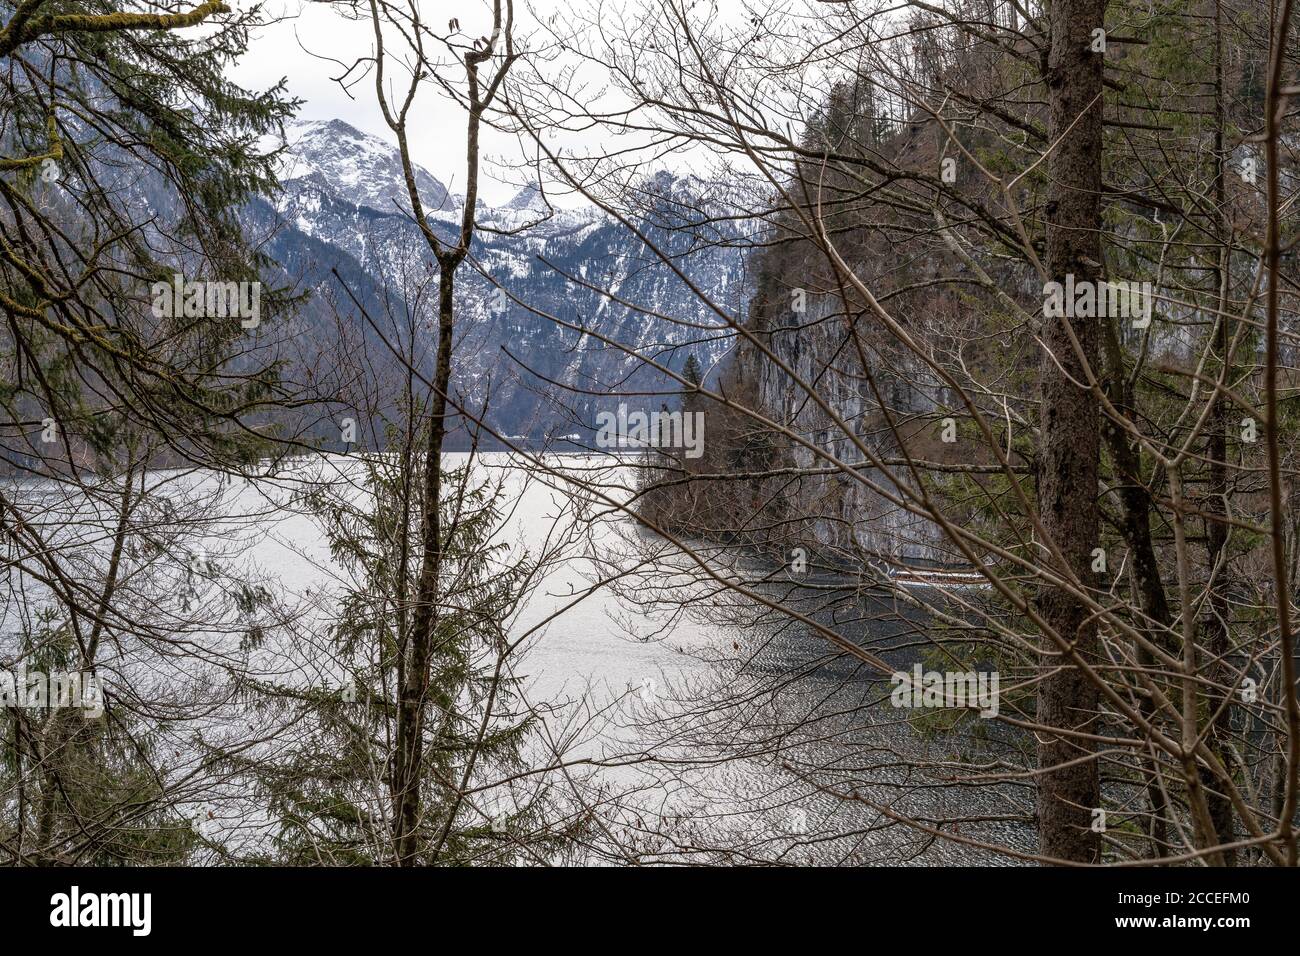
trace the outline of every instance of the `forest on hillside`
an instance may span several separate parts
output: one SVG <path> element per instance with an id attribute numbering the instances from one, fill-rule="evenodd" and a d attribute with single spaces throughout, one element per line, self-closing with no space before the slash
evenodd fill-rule
<path id="1" fill-rule="evenodd" d="M 220 0 L 0 0 L 0 864 L 11 867 L 849 865 L 1296 866 L 1300 849 L 1300 706 L 1295 639 L 1300 570 L 1300 267 L 1299 27 L 1292 0 L 588 0 L 567 4 L 477 0 L 452 12 L 413 0 L 238 5 Z M 238 70 L 284 36 L 305 50 L 327 34 L 351 43 L 347 57 L 314 55 L 312 83 L 342 90 L 357 114 L 321 120 L 302 73 L 256 88 Z"/>

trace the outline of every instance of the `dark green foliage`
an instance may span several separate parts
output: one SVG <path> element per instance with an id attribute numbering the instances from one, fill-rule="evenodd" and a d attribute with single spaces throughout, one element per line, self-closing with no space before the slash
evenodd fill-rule
<path id="1" fill-rule="evenodd" d="M 294 107 L 280 86 L 259 94 L 243 90 L 224 75 L 245 48 L 258 11 L 228 16 L 218 29 L 109 29 L 117 10 L 109 2 L 57 3 L 50 30 L 27 30 L 0 74 L 0 151 L 16 163 L 57 153 L 56 178 L 47 180 L 43 164 L 0 174 L 0 306 L 9 318 L 0 337 L 0 362 L 6 370 L 0 440 L 11 453 L 6 457 L 43 471 L 63 471 L 109 457 L 124 430 L 151 431 L 176 453 L 241 464 L 267 453 L 262 440 L 246 429 L 283 399 L 276 385 L 280 365 L 238 321 L 204 318 L 177 321 L 152 315 L 150 286 L 175 274 L 224 282 L 261 281 L 268 263 L 247 243 L 236 214 L 244 200 L 275 189 L 274 157 L 258 153 L 258 138 L 277 131 Z M 67 445 L 59 450 L 36 446 L 30 422 L 54 418 Z M 289 302 L 268 286 L 261 297 L 262 335 Z M 209 18 L 221 5 L 209 3 L 201 11 Z"/>
<path id="2" fill-rule="evenodd" d="M 411 625 L 420 567 L 416 557 L 423 526 L 408 490 L 424 485 L 421 459 L 393 452 L 353 460 L 349 495 L 323 485 L 304 495 L 304 503 L 320 523 L 348 583 L 338 592 L 326 642 L 338 671 L 338 686 L 324 691 L 264 686 L 261 706 L 290 713 L 287 724 L 299 729 L 294 745 L 257 772 L 277 823 L 276 860 L 287 863 L 383 864 L 392 857 L 386 805 L 396 716 L 395 692 L 402 644 Z M 421 803 L 423 840 L 431 864 L 506 862 L 515 857 L 515 842 L 508 834 L 533 820 L 539 808 L 492 802 L 505 797 L 490 790 L 467 800 L 458 795 L 468 773 L 470 786 L 523 770 L 521 751 L 532 729 L 533 715 L 519 706 L 517 681 L 499 661 L 508 652 L 503 624 L 512 612 L 529 571 L 528 558 L 493 540 L 500 525 L 503 489 L 465 466 L 445 475 L 442 523 L 443 574 L 427 711 Z"/>

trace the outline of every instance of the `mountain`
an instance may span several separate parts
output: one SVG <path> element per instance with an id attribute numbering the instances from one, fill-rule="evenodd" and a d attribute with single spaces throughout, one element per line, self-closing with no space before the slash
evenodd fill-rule
<path id="1" fill-rule="evenodd" d="M 341 199 L 382 213 L 411 208 L 398 151 L 378 137 L 363 133 L 341 120 L 297 122 L 291 125 L 285 133 L 289 148 L 284 155 L 281 171 L 282 180 L 314 185 Z M 454 203 L 445 186 L 421 167 L 415 167 L 415 179 L 423 198 L 434 210 L 451 209 Z"/>
<path id="2" fill-rule="evenodd" d="M 748 296 L 746 237 L 708 214 L 706 183 L 661 173 L 644 179 L 626 199 L 644 239 L 597 208 L 552 210 L 538 189 L 528 186 L 500 207 L 478 204 L 479 233 L 458 277 L 455 389 L 461 400 L 506 435 L 539 439 L 551 434 L 574 435 L 589 446 L 597 412 L 618 406 L 657 408 L 676 399 L 680 386 L 626 351 L 630 349 L 679 373 L 692 353 L 705 371 L 713 368 L 732 342 L 727 326 L 686 284 L 705 290 L 734 317 L 742 316 Z M 398 151 L 390 143 L 335 120 L 294 124 L 287 131 L 281 171 L 282 191 L 274 204 L 256 203 L 248 211 L 249 227 L 270 237 L 264 249 L 298 285 L 332 301 L 348 301 L 333 271 L 340 273 L 368 311 L 414 309 L 420 319 L 417 340 L 428 360 L 436 345 L 436 264 L 412 218 Z M 414 170 L 432 227 L 449 239 L 459 226 L 462 197 L 453 194 L 426 169 Z M 668 265 L 646 243 L 656 244 L 673 265 Z"/>

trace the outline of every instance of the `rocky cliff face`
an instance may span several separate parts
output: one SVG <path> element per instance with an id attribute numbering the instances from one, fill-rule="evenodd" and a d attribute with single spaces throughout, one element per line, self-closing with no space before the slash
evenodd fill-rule
<path id="1" fill-rule="evenodd" d="M 839 473 L 806 477 L 778 500 L 787 515 L 799 517 L 799 538 L 830 556 L 857 564 L 879 558 L 881 565 L 896 560 L 942 564 L 950 560 L 940 550 L 942 537 L 934 524 L 911 513 L 895 499 L 905 498 L 906 467 L 874 468 L 864 448 L 879 460 L 897 461 L 902 451 L 882 412 L 882 404 L 907 436 L 916 435 L 916 423 L 934 418 L 939 408 L 936 399 L 943 394 L 922 363 L 905 355 L 868 353 L 870 384 L 851 350 L 846 348 L 846 328 L 841 306 L 835 297 L 808 295 L 803 313 L 789 310 L 789 296 L 777 296 L 755 306 L 764 324 L 773 330 L 764 336 L 767 346 L 788 372 L 776 362 L 741 357 L 735 373 L 754 382 L 756 406 L 819 450 L 857 471 L 870 485 Z M 799 442 L 782 442 L 788 464 L 801 469 L 827 468 L 827 460 Z M 813 385 L 840 423 L 811 401 L 796 381 Z M 911 453 L 921 459 L 936 457 L 910 441 Z"/>

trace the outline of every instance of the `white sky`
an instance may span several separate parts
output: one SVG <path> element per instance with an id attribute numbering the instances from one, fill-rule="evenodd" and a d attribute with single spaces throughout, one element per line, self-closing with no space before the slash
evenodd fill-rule
<path id="1" fill-rule="evenodd" d="M 286 18 L 265 27 L 251 40 L 249 52 L 232 72 L 232 79 L 251 89 L 264 89 L 287 77 L 289 93 L 304 100 L 298 115 L 301 120 L 341 119 L 362 131 L 391 142 L 395 141 L 376 103 L 373 74 L 352 73 L 351 95 L 335 80 L 359 57 L 369 55 L 374 44 L 369 22 L 348 20 L 336 13 L 332 5 L 294 0 L 268 0 L 263 9 L 268 16 Z M 456 191 L 463 191 L 464 113 L 457 107 L 431 90 L 419 97 L 408 132 L 415 160 Z M 479 189 L 485 201 L 493 205 L 511 197 L 518 189 L 485 177 Z M 511 142 L 490 133 L 483 138 L 487 155 L 511 149 Z M 250 0 L 239 0 L 239 7 L 247 7 Z"/>
<path id="2" fill-rule="evenodd" d="M 334 4 L 304 0 L 266 0 L 263 6 L 265 18 L 280 18 L 253 36 L 248 53 L 232 73 L 232 79 L 250 89 L 264 89 L 287 77 L 289 93 L 304 100 L 298 118 L 308 120 L 342 119 L 363 132 L 394 142 L 376 102 L 373 75 L 367 74 L 348 91 L 332 79 L 341 75 L 357 58 L 370 55 L 374 40 L 368 20 L 350 20 L 338 14 Z M 464 114 L 457 106 L 430 87 L 417 98 L 408 132 L 414 159 L 457 193 L 464 190 Z M 517 141 L 487 129 L 482 136 L 485 162 L 481 176 L 480 195 L 488 204 L 501 204 L 517 192 L 520 184 L 500 181 L 512 174 L 505 168 L 493 169 L 494 157 L 507 164 L 521 155 Z M 437 1 L 424 5 L 425 16 L 442 26 L 441 16 L 458 16 L 462 31 L 472 36 L 489 33 L 491 8 L 482 0 L 455 0 L 451 3 Z M 517 33 L 527 33 L 531 20 L 528 3 L 544 18 L 570 9 L 567 0 L 516 0 Z M 727 15 L 740 14 L 744 0 L 713 0 Z M 233 0 L 241 8 L 248 8 L 254 0 Z M 631 8 L 648 0 L 623 0 Z M 351 78 L 363 77 L 360 70 L 354 70 Z"/>

